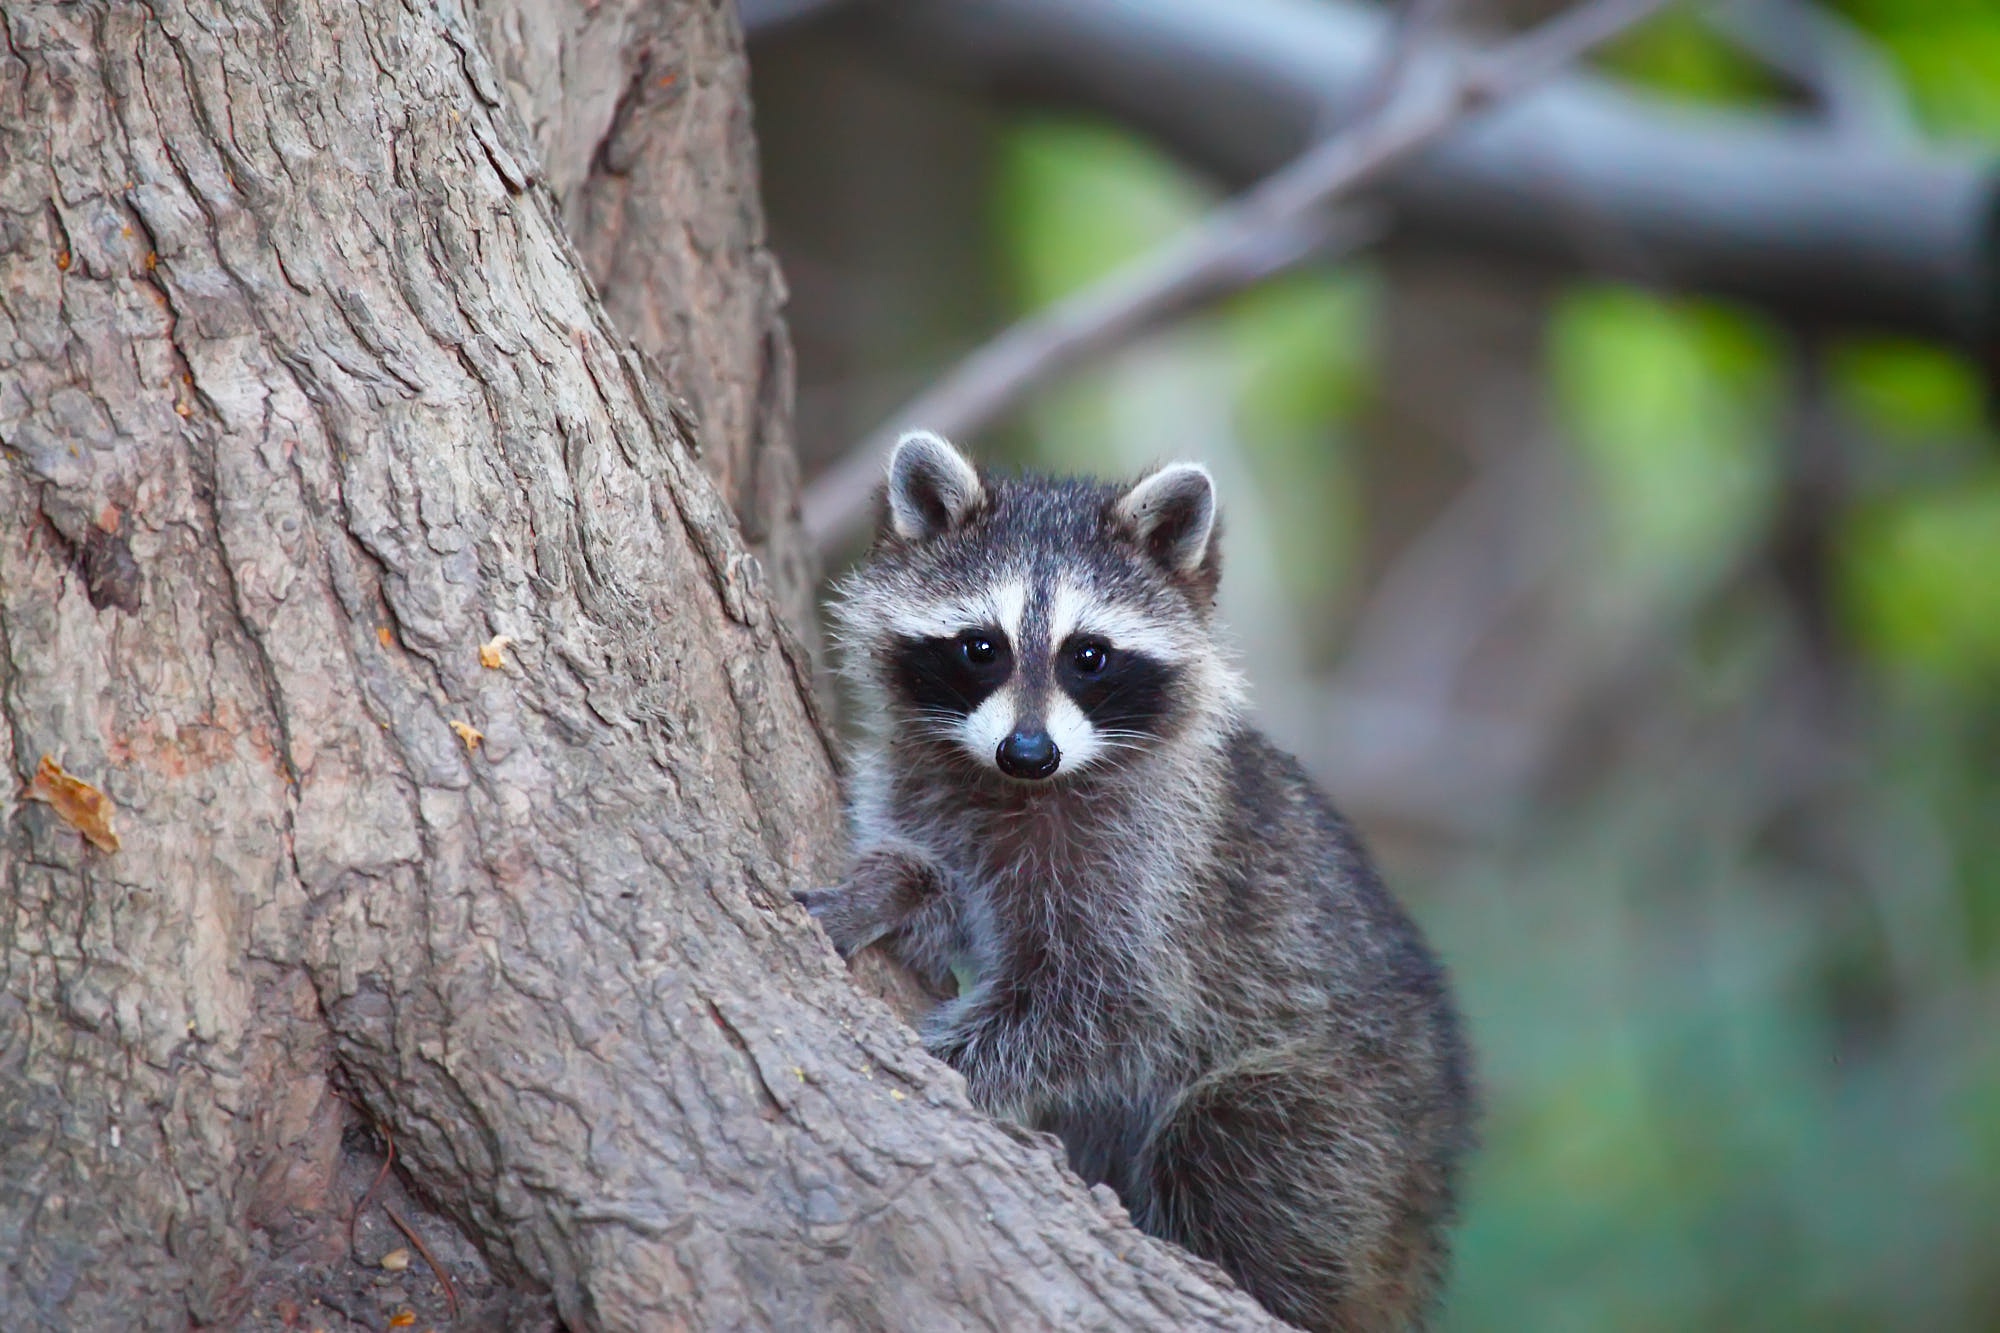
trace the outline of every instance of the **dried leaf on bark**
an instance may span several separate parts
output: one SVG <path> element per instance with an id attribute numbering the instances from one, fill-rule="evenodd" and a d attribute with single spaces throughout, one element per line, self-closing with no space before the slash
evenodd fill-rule
<path id="1" fill-rule="evenodd" d="M 59 816 L 101 850 L 112 853 L 119 851 L 120 841 L 111 824 L 115 809 L 111 800 L 102 790 L 69 774 L 51 756 L 43 755 L 27 793 L 30 797 L 50 804 Z"/>

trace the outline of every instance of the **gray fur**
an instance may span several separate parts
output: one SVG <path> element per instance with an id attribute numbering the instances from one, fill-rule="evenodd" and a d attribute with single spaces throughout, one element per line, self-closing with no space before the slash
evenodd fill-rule
<path id="1" fill-rule="evenodd" d="M 879 940 L 943 997 L 922 1027 L 927 1048 L 959 1070 L 982 1109 L 1060 1134 L 1080 1175 L 1111 1184 L 1141 1227 L 1219 1262 L 1275 1313 L 1309 1329 L 1421 1329 L 1440 1282 L 1459 1162 L 1471 1140 L 1468 1059 L 1440 966 L 1380 882 L 1351 831 L 1297 766 L 1243 720 L 1241 684 L 1216 644 L 1211 610 L 1219 563 L 1207 473 L 1169 468 L 1124 491 L 1084 480 L 978 480 L 975 493 L 928 450 L 920 473 L 970 501 L 912 535 L 889 520 L 869 560 L 843 584 L 834 610 L 847 674 L 869 733 L 851 765 L 857 865 L 845 886 L 803 896 L 842 954 Z M 1021 700 L 1045 700 L 1057 646 L 1046 641 L 1054 589 L 1065 583 L 1151 643 L 1179 645 L 1166 698 L 1145 732 L 1105 736 L 1098 757 L 1040 784 L 1008 780 L 940 719 L 912 711 L 890 668 L 894 630 L 915 608 L 974 607 L 995 588 L 1025 590 L 1015 668 Z"/>

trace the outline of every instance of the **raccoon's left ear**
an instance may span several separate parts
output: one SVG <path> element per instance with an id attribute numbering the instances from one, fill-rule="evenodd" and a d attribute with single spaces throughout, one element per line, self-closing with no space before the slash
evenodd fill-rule
<path id="1" fill-rule="evenodd" d="M 1212 478 L 1204 467 L 1191 463 L 1174 463 L 1163 467 L 1136 483 L 1115 505 L 1113 515 L 1154 559 L 1174 575 L 1185 576 L 1201 572 L 1210 561 L 1212 540 L 1215 535 L 1216 503 Z"/>
<path id="2" fill-rule="evenodd" d="M 889 459 L 886 493 L 888 523 L 896 536 L 906 541 L 925 541 L 961 524 L 984 499 L 984 489 L 975 467 L 952 444 L 934 433 L 920 431 L 904 434 Z"/>

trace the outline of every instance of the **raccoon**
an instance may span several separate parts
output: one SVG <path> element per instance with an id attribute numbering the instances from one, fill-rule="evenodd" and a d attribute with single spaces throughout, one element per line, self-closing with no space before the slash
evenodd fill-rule
<path id="1" fill-rule="evenodd" d="M 1245 721 L 1245 688 L 1217 642 L 1213 608 L 1220 572 L 1214 484 L 1200 465 L 1169 464 L 1124 489 L 1082 479 L 989 478 L 942 438 L 918 432 L 902 439 L 889 464 L 884 520 L 869 558 L 839 585 L 831 612 L 865 736 L 850 764 L 854 867 L 842 886 L 800 895 L 842 956 L 879 942 L 943 999 L 921 1026 L 927 1049 L 956 1068 L 982 1110 L 1059 1136 L 1078 1175 L 1113 1188 L 1138 1226 L 1218 1263 L 1277 1316 L 1312 1330 L 1421 1329 L 1441 1281 L 1458 1169 L 1472 1137 L 1468 1055 L 1440 964 L 1382 885 L 1355 836 L 1296 763 Z"/>

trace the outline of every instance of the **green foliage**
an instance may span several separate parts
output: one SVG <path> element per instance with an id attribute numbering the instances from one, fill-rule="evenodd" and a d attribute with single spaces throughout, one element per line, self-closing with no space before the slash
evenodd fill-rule
<path id="1" fill-rule="evenodd" d="M 1348 590 L 1363 520 L 1361 498 L 1341 428 L 1365 405 L 1373 375 L 1371 334 L 1375 289 L 1367 274 L 1344 271 L 1305 273 L 1241 296 L 1227 308 L 1221 320 L 1234 372 L 1236 429 L 1271 519 L 1286 536 L 1280 572 L 1293 605 L 1310 608 L 1338 606 Z"/>
<path id="2" fill-rule="evenodd" d="M 1366 403 L 1374 371 L 1371 342 L 1375 287 L 1365 273 L 1318 271 L 1296 275 L 1241 295 L 1225 311 L 1224 327 L 1244 366 L 1239 419 L 1253 435 L 1301 434 L 1321 429 L 1330 421 L 1349 420 Z"/>
<path id="3" fill-rule="evenodd" d="M 1989 0 L 1846 0 L 1837 6 L 1874 39 L 1896 65 L 1924 128 L 1943 138 L 2000 142 L 2000 14 Z"/>
<path id="4" fill-rule="evenodd" d="M 1000 271 L 1022 314 L 1041 308 L 1106 275 L 1175 234 L 1199 214 L 1208 201 L 1187 176 L 1167 158 L 1130 135 L 1095 122 L 1051 117 L 1026 118 L 1001 139 L 997 198 Z M 1112 404 L 1104 371 L 1059 384 L 1032 407 L 1028 432 L 1003 440 L 999 454 L 1021 464 L 1115 475 L 1130 469 L 1113 442 Z"/>
<path id="5" fill-rule="evenodd" d="M 2000 467 L 1989 467 L 1945 491 L 1892 497 L 1870 506 L 1854 517 L 1843 554 L 1845 592 L 1851 620 L 1865 645 L 1890 664 L 1918 667 L 1969 686 L 1991 686 L 2000 679 Z"/>
<path id="6" fill-rule="evenodd" d="M 1716 307 L 1664 301 L 1629 289 L 1582 286 L 1560 301 L 1549 331 L 1551 381 L 1571 439 L 1583 451 L 1599 494 L 1608 551 L 1620 582 L 1642 580 L 1664 595 L 1682 594 L 1738 561 L 1746 544 L 1760 537 L 1771 506 L 1779 354 L 1773 340 L 1740 315 Z"/>
<path id="7" fill-rule="evenodd" d="M 2000 468 L 1991 463 L 1997 443 L 1987 420 L 1987 390 L 1963 355 L 1901 340 L 1854 338 L 1834 346 L 1828 358 L 1834 400 L 1876 450 L 1943 456 L 1952 462 L 1938 481 L 1879 492 L 1848 516 L 1838 570 L 1847 620 L 1860 646 L 1886 667 L 1919 673 L 1977 696 L 2000 683 Z"/>
<path id="8" fill-rule="evenodd" d="M 1872 437 L 1894 445 L 1935 445 L 1976 436 L 1985 430 L 1985 390 L 1976 371 L 1965 358 L 1950 351 L 1910 341 L 1879 338 L 1849 338 L 1836 345 L 1829 354 L 1834 393 L 1842 410 L 1853 417 Z"/>
<path id="9" fill-rule="evenodd" d="M 1927 866 L 1896 865 L 1860 892 L 1809 879 L 1759 849 L 1740 821 L 1763 797 L 1752 781 L 1710 774 L 1702 790 L 1634 772 L 1610 784 L 1508 859 L 1471 868 L 1445 888 L 1429 923 L 1455 967 L 1484 1067 L 1489 1109 L 1486 1146 L 1476 1165 L 1445 1329 L 1936 1329 L 1985 1327 L 1977 1250 L 1998 1236 L 1991 1111 L 2000 1038 L 1988 1019 L 1994 994 L 1953 957 L 1954 910 Z M 1937 966 L 1901 1003 L 1893 1041 L 1839 1018 L 1801 976 L 1885 926 L 1900 934 L 1888 967 Z"/>
<path id="10" fill-rule="evenodd" d="M 1022 312 L 1037 309 L 1101 277 L 1180 231 L 1214 200 L 1169 159 L 1132 136 L 1097 122 L 1038 116 L 1024 120 L 1001 140 L 998 198 L 1004 267 Z"/>

